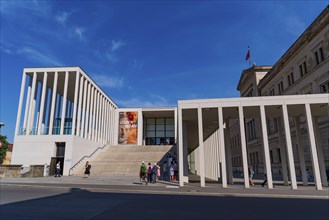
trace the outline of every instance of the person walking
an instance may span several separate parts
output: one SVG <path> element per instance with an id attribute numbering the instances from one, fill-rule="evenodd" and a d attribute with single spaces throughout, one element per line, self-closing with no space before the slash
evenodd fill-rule
<path id="1" fill-rule="evenodd" d="M 154 166 L 152 168 L 152 183 L 156 183 L 157 175 L 158 171 L 158 167 L 156 163 L 154 163 Z"/>
<path id="2" fill-rule="evenodd" d="M 60 167 L 60 162 L 59 160 L 55 166 L 55 177 L 61 177 L 60 172 L 61 168 Z"/>
<path id="3" fill-rule="evenodd" d="M 147 168 L 147 180 L 150 184 L 152 181 L 152 166 L 150 162 L 149 161 Z"/>
<path id="4" fill-rule="evenodd" d="M 254 171 L 252 166 L 250 164 L 248 168 L 249 182 L 250 186 L 254 186 L 254 183 L 252 179 L 254 174 Z"/>
<path id="5" fill-rule="evenodd" d="M 140 182 L 145 181 L 146 183 L 147 186 L 148 184 L 148 183 L 146 175 L 146 166 L 144 161 L 142 161 L 142 163 L 140 167 Z"/>
<path id="6" fill-rule="evenodd" d="M 166 161 L 163 163 L 163 173 L 162 180 L 164 181 L 168 181 L 168 165 Z"/>
<path id="7" fill-rule="evenodd" d="M 170 176 L 170 181 L 172 182 L 174 179 L 174 167 L 173 162 L 172 162 L 169 168 Z"/>
<path id="8" fill-rule="evenodd" d="M 156 177 L 157 175 L 157 181 L 161 180 L 160 179 L 161 174 L 161 170 L 159 169 L 161 169 L 159 165 L 159 163 L 156 164 L 157 168 L 157 172 Z"/>
<path id="9" fill-rule="evenodd" d="M 91 166 L 89 163 L 89 161 L 87 161 L 85 165 L 85 170 L 84 174 L 85 176 L 83 177 L 89 177 L 90 176 L 90 172 Z"/>

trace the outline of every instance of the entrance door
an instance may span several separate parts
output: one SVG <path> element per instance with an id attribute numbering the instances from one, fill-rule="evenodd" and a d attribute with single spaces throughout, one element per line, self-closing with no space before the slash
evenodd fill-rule
<path id="1" fill-rule="evenodd" d="M 64 162 L 65 154 L 65 144 L 67 143 L 63 142 L 56 142 L 56 165 L 59 161 L 60 163 L 61 172 L 60 170 L 61 175 L 63 175 Z"/>

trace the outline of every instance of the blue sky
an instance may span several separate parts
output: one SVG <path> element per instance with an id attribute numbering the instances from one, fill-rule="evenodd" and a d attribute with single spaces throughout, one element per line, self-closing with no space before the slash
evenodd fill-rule
<path id="1" fill-rule="evenodd" d="M 230 1 L 96 1 L 28 1 L 0 0 L 1 24 L 0 35 L 1 39 L 0 78 L 0 121 L 7 125 L 0 131 L 12 142 L 14 133 L 22 72 L 24 67 L 75 66 L 81 66 L 120 107 L 143 107 L 176 106 L 177 100 L 202 98 L 239 97 L 236 88 L 242 70 L 250 66 L 245 60 L 248 45 L 251 47 L 251 60 L 258 65 L 273 65 L 327 5 L 329 1 Z"/>

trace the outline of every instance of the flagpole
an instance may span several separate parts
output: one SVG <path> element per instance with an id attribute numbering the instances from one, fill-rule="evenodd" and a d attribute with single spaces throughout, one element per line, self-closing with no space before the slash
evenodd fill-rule
<path id="1" fill-rule="evenodd" d="M 248 46 L 248 49 L 246 57 L 246 62 L 248 59 L 249 63 L 249 67 L 251 67 L 251 61 L 250 57 L 251 59 L 250 52 L 250 46 Z"/>

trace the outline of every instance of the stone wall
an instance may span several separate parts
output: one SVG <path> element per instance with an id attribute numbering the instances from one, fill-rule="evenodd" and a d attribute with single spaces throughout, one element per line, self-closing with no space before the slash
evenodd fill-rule
<path id="1" fill-rule="evenodd" d="M 21 177 L 20 171 L 21 173 L 21 166 L 23 165 L 0 165 L 0 177 L 4 178 L 5 177 Z"/>

